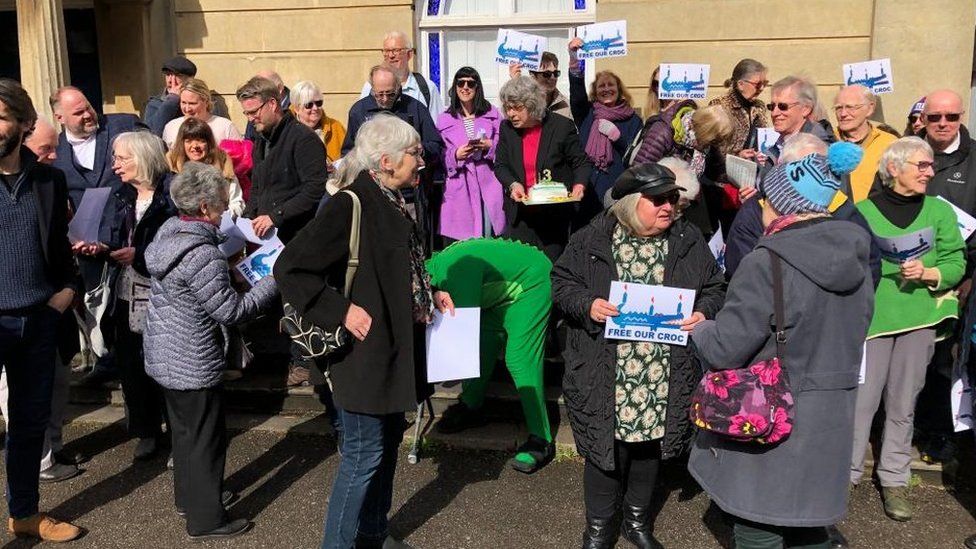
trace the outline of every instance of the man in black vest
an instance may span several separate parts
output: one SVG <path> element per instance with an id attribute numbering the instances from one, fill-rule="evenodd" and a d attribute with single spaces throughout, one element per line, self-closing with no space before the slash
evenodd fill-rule
<path id="1" fill-rule="evenodd" d="M 9 514 L 8 531 L 14 534 L 61 542 L 75 539 L 83 533 L 78 527 L 54 519 L 39 511 L 38 478 L 46 429 L 49 420 L 57 349 L 57 329 L 62 314 L 71 304 L 77 289 L 77 279 L 67 235 L 67 192 L 64 174 L 37 162 L 37 157 L 23 143 L 35 123 L 37 115 L 29 96 L 16 81 L 0 78 L 0 235 L 0 277 L 4 282 L 0 287 L 0 367 L 6 372 L 9 390 L 9 413 L 6 443 L 6 473 Z"/>

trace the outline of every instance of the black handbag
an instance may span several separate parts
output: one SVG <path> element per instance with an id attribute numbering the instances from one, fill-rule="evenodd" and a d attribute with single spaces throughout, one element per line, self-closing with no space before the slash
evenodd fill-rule
<path id="1" fill-rule="evenodd" d="M 288 303 L 283 303 L 283 316 L 279 323 L 281 330 L 287 334 L 295 345 L 300 349 L 301 358 L 309 360 L 329 355 L 348 344 L 351 340 L 349 333 L 341 323 L 331 330 L 324 329 L 303 318 L 294 306 Z M 349 255 L 345 277 L 344 296 L 349 299 L 352 283 L 359 265 L 360 228 L 361 216 L 361 204 L 357 195 L 350 191 L 344 190 L 352 199 L 353 208 L 349 244 Z"/>

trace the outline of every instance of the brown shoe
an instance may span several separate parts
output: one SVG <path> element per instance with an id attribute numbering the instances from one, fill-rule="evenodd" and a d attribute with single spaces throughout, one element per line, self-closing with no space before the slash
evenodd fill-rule
<path id="1" fill-rule="evenodd" d="M 8 518 L 8 532 L 17 536 L 22 536 L 38 538 L 45 541 L 58 542 L 66 542 L 74 540 L 81 536 L 83 531 L 78 527 L 66 522 L 62 522 L 50 517 L 43 513 L 39 513 L 27 518 L 19 519 Z"/>
<path id="2" fill-rule="evenodd" d="M 309 369 L 305 367 L 296 365 L 290 365 L 286 384 L 288 387 L 309 386 Z"/>

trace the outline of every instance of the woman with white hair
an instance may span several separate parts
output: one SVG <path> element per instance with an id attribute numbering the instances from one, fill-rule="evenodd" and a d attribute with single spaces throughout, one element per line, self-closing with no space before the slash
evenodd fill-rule
<path id="1" fill-rule="evenodd" d="M 913 516 L 908 490 L 915 403 L 925 381 L 927 367 L 933 355 L 936 342 L 947 335 L 947 321 L 958 317 L 958 298 L 952 290 L 963 276 L 966 263 L 963 241 L 953 209 L 947 202 L 926 195 L 927 184 L 934 175 L 933 149 L 924 140 L 913 136 L 898 139 L 882 153 L 878 169 L 883 185 L 881 189 L 856 205 L 877 237 L 882 240 L 882 277 L 876 291 L 874 313 L 868 333 L 865 382 L 858 388 L 850 482 L 856 487 L 862 479 L 864 461 L 872 420 L 884 394 L 885 424 L 879 460 L 875 469 L 881 483 L 885 514 L 895 521 L 908 521 Z"/>
<path id="2" fill-rule="evenodd" d="M 342 457 L 328 503 L 322 548 L 383 547 L 388 537 L 388 520 L 397 456 L 405 425 L 404 414 L 433 393 L 426 380 L 425 327 L 433 318 L 433 308 L 453 311 L 453 303 L 449 294 L 433 290 L 424 263 L 424 251 L 416 226 L 406 208 L 401 190 L 417 186 L 424 163 L 420 136 L 414 128 L 394 115 L 378 114 L 360 127 L 353 146 L 336 174 L 336 186 L 342 190 L 326 203 L 321 212 L 292 239 L 273 268 L 284 298 L 305 319 L 326 330 L 342 329 L 350 335 L 350 345 L 330 357 L 329 372 L 341 434 L 339 445 Z M 342 291 L 354 212 L 354 200 L 360 204 L 359 263 L 348 298 Z"/>
<path id="3" fill-rule="evenodd" d="M 162 224 L 177 213 L 169 197 L 170 170 L 166 161 L 164 144 L 160 138 L 148 132 L 127 132 L 117 136 L 113 144 L 113 169 L 123 183 L 105 207 L 100 232 L 100 241 L 95 243 L 77 243 L 74 248 L 84 255 L 102 255 L 108 258 L 108 280 L 116 280 L 110 311 L 115 329 L 115 356 L 120 369 L 128 433 L 138 439 L 133 456 L 134 461 L 148 460 L 156 455 L 161 437 L 164 405 L 160 387 L 145 372 L 142 349 L 149 284 L 149 276 L 145 251 Z"/>
<path id="4" fill-rule="evenodd" d="M 290 88 L 290 108 L 301 123 L 313 130 L 323 143 L 325 147 L 327 160 L 330 165 L 341 157 L 341 147 L 346 135 L 346 128 L 337 120 L 330 117 L 325 113 L 323 95 L 318 85 L 310 81 L 299 81 Z"/>
<path id="5" fill-rule="evenodd" d="M 508 81 L 499 92 L 499 99 L 503 106 L 507 120 L 501 123 L 494 167 L 494 173 L 505 191 L 504 210 L 508 226 L 505 236 L 536 246 L 553 261 L 557 259 L 568 241 L 574 209 L 572 204 L 525 205 L 534 184 L 552 182 L 565 184 L 567 193 L 580 200 L 590 177 L 592 165 L 580 145 L 578 130 L 569 118 L 548 114 L 542 89 L 532 77 L 520 76 Z"/>
<path id="6" fill-rule="evenodd" d="M 213 132 L 217 145 L 226 140 L 241 140 L 242 136 L 230 119 L 213 114 L 214 105 L 211 90 L 204 81 L 194 78 L 189 78 L 181 85 L 180 98 L 180 107 L 183 115 L 168 122 L 163 130 L 162 137 L 168 148 L 172 148 L 176 142 L 176 137 L 183 122 L 188 118 L 195 118 L 208 124 Z"/>

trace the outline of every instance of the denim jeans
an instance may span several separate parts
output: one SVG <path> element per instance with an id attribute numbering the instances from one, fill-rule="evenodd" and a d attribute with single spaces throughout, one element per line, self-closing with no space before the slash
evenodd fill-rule
<path id="1" fill-rule="evenodd" d="M 402 441 L 405 423 L 404 414 L 372 415 L 356 413 L 337 408 L 337 412 L 343 433 L 341 446 L 342 456 L 333 486 L 326 514 L 322 549 L 351 549 L 358 539 L 368 544 L 382 543 L 388 533 L 388 514 L 392 503 L 393 481 L 397 461 L 399 445 Z"/>
<path id="2" fill-rule="evenodd" d="M 57 329 L 61 314 L 43 304 L 22 315 L 5 316 L 0 312 L 0 365 L 6 373 L 9 387 L 6 450 L 7 499 L 10 516 L 16 519 L 27 518 L 37 513 L 39 500 L 38 477 L 47 426 L 50 418 L 53 383 L 57 351 Z"/>

